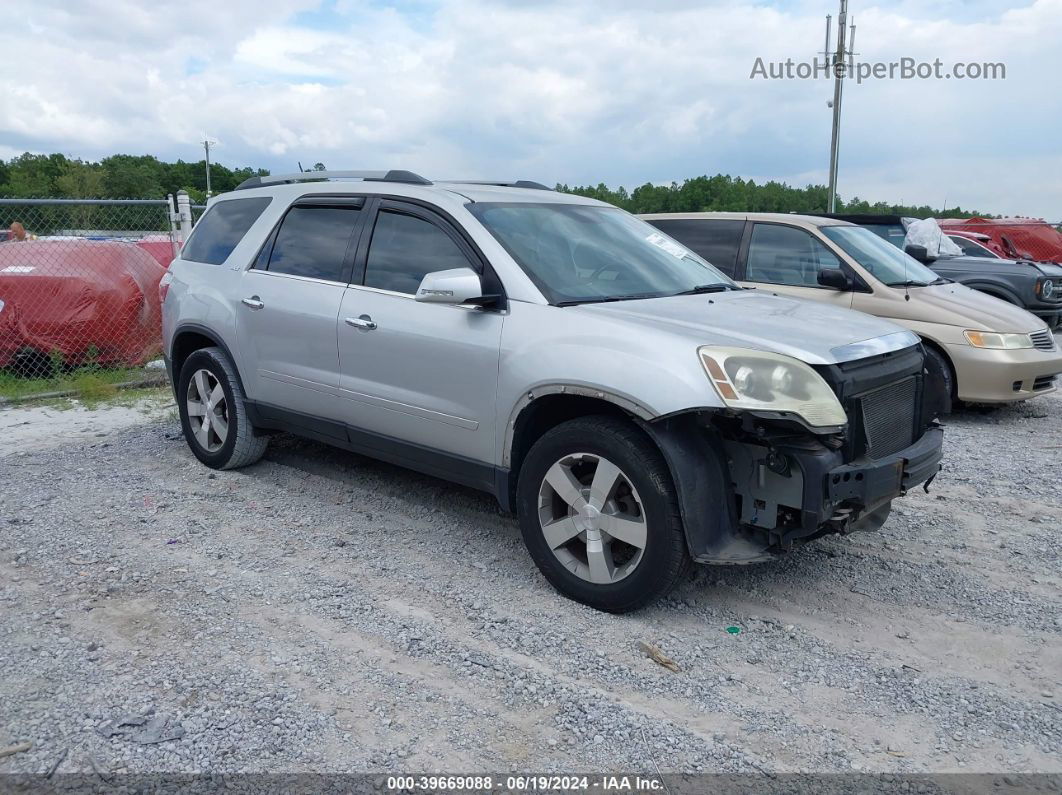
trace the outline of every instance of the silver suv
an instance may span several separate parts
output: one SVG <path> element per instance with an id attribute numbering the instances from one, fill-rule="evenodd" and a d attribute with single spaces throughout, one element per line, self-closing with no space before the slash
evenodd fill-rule
<path id="1" fill-rule="evenodd" d="M 519 516 L 526 547 L 543 574 L 561 593 L 604 611 L 630 611 L 668 592 L 691 563 L 739 564 L 765 560 L 824 534 L 881 527 L 895 498 L 938 473 L 943 433 L 933 420 L 941 389 L 925 372 L 923 350 L 913 333 L 864 314 L 740 287 L 695 253 L 621 209 L 531 183 L 431 182 L 407 171 L 314 173 L 254 178 L 213 201 L 164 279 L 164 345 L 185 436 L 196 458 L 215 469 L 245 466 L 261 458 L 271 433 L 291 432 L 487 491 Z"/>

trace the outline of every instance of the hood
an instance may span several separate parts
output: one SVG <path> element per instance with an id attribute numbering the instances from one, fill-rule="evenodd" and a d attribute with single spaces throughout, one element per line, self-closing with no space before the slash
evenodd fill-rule
<path id="1" fill-rule="evenodd" d="M 698 345 L 718 345 L 749 348 L 783 354 L 810 364 L 833 364 L 909 347 L 919 342 L 916 335 L 891 322 L 862 313 L 809 301 L 752 290 L 580 305 L 572 309 L 595 316 L 630 322 L 633 334 L 647 325 L 689 340 Z"/>
<path id="2" fill-rule="evenodd" d="M 937 317 L 939 322 L 982 331 L 1027 333 L 1045 328 L 1046 324 L 1034 315 L 1020 307 L 957 283 L 911 288 L 912 305 L 917 304 L 918 318 L 924 318 L 931 313 Z"/>

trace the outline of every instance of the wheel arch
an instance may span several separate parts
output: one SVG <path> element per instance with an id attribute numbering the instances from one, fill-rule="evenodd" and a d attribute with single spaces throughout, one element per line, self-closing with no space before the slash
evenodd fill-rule
<path id="1" fill-rule="evenodd" d="M 560 423 L 583 416 L 601 415 L 622 417 L 631 420 L 633 424 L 652 419 L 654 415 L 648 408 L 628 398 L 602 389 L 559 383 L 540 386 L 526 393 L 512 410 L 506 425 L 496 493 L 504 510 L 511 511 L 515 505 L 516 486 L 523 461 L 535 440 Z"/>
<path id="2" fill-rule="evenodd" d="M 943 344 L 929 337 L 919 334 L 922 343 L 925 347 L 934 351 L 941 356 L 947 364 L 950 370 L 953 382 L 953 386 L 957 384 L 957 371 L 954 362 Z"/>
<path id="3" fill-rule="evenodd" d="M 210 347 L 217 347 L 221 349 L 231 362 L 241 389 L 245 395 L 247 394 L 236 360 L 227 346 L 220 337 L 207 327 L 194 323 L 183 323 L 175 330 L 168 354 L 171 371 L 171 382 L 175 390 L 184 363 L 191 354 L 198 350 Z"/>
<path id="4" fill-rule="evenodd" d="M 1026 304 L 1017 293 L 1010 289 L 1009 286 L 994 282 L 968 281 L 962 283 L 969 288 L 1006 302 L 1013 305 L 1025 308 Z"/>

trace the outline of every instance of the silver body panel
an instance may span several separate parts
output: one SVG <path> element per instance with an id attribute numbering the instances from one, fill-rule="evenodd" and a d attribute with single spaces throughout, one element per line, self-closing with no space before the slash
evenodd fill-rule
<path id="1" fill-rule="evenodd" d="M 508 253 L 466 208 L 470 201 L 557 202 L 605 206 L 595 200 L 549 191 L 450 183 L 422 186 L 405 184 L 325 182 L 275 185 L 222 195 L 211 202 L 265 195 L 274 199 L 221 266 L 175 259 L 171 266 L 172 282 L 163 312 L 164 347 L 169 354 L 176 332 L 190 327 L 210 331 L 231 353 L 250 399 L 501 468 L 507 467 L 512 422 L 522 407 L 537 395 L 568 390 L 613 401 L 646 420 L 687 410 L 723 406 L 697 358 L 698 346 L 718 344 L 778 352 L 811 364 L 829 364 L 907 347 L 918 340 L 895 324 L 859 313 L 758 290 L 564 307 L 552 306 Z M 250 267 L 262 243 L 293 200 L 312 194 L 343 194 L 411 199 L 430 205 L 451 218 L 474 241 L 503 284 L 509 305 L 502 311 L 420 302 L 409 296 L 364 287 L 257 272 Z M 242 301 L 256 296 L 263 306 L 255 309 Z"/>
<path id="2" fill-rule="evenodd" d="M 494 460 L 496 403 L 501 330 L 505 319 L 502 315 L 458 306 L 417 302 L 410 296 L 352 286 L 346 289 L 340 314 L 344 318 L 369 316 L 377 327 L 371 330 L 340 324 L 339 339 L 341 419 L 348 424 L 367 431 L 486 462 Z"/>

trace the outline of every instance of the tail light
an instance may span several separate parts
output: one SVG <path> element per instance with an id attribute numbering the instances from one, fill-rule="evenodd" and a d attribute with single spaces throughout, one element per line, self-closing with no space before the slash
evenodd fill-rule
<path id="1" fill-rule="evenodd" d="M 170 285 L 172 282 L 173 278 L 171 273 L 167 271 L 163 276 L 158 285 L 158 292 L 160 305 L 164 304 Z"/>

